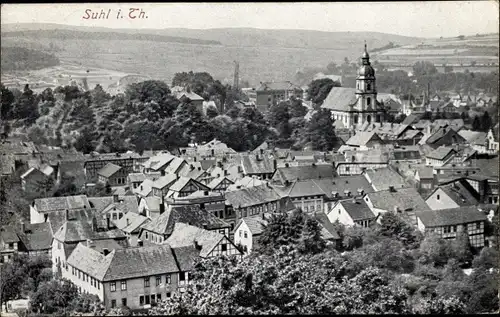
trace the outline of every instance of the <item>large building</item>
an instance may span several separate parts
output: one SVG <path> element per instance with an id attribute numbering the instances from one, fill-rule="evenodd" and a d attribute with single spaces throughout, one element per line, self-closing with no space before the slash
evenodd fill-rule
<path id="1" fill-rule="evenodd" d="M 385 117 L 385 110 L 382 104 L 377 101 L 377 96 L 375 71 L 371 65 L 368 52 L 365 43 L 365 49 L 362 58 L 362 64 L 358 71 L 358 75 L 356 79 L 356 88 L 333 87 L 322 106 L 322 107 L 330 110 L 334 119 L 342 122 L 344 126 L 350 129 L 354 129 L 373 122 L 383 122 Z"/>
<path id="2" fill-rule="evenodd" d="M 264 110 L 268 110 L 272 106 L 283 100 L 286 100 L 293 96 L 299 99 L 303 97 L 303 90 L 299 87 L 288 81 L 283 82 L 262 82 L 259 87 L 255 91 L 255 93 L 251 92 L 249 98 L 255 98 L 255 103 L 258 108 Z"/>

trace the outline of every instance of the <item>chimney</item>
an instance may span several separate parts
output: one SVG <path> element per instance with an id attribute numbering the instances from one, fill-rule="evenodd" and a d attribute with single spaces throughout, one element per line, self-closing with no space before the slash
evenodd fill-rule
<path id="1" fill-rule="evenodd" d="M 141 192 L 143 190 L 143 186 L 141 184 L 140 188 Z"/>
<path id="2" fill-rule="evenodd" d="M 21 232 L 24 233 L 26 232 L 26 227 L 24 222 L 21 222 L 20 226 L 21 224 Z"/>
<path id="3" fill-rule="evenodd" d="M 126 220 L 127 226 L 131 225 L 130 224 L 130 220 L 128 217 Z"/>
<path id="4" fill-rule="evenodd" d="M 353 204 L 356 204 L 357 202 L 356 197 L 353 197 L 351 201 L 352 201 Z"/>
<path id="5" fill-rule="evenodd" d="M 113 202 L 117 203 L 118 201 L 119 203 L 119 198 L 118 194 L 113 194 Z"/>
<path id="6" fill-rule="evenodd" d="M 358 194 L 361 195 L 365 194 L 364 193 L 364 190 L 361 188 L 358 189 Z"/>
<path id="7" fill-rule="evenodd" d="M 262 220 L 266 220 L 265 213 L 262 213 Z"/>
<path id="8" fill-rule="evenodd" d="M 206 223 L 203 223 L 202 225 L 203 229 L 207 230 L 208 226 Z"/>
<path id="9" fill-rule="evenodd" d="M 194 165 L 190 165 L 190 169 L 191 171 L 195 169 Z"/>
<path id="10" fill-rule="evenodd" d="M 195 247 L 197 250 L 201 250 L 202 247 L 201 246 L 198 242 L 199 241 L 194 240 L 193 243 Z"/>
<path id="11" fill-rule="evenodd" d="M 160 215 L 164 213 L 165 211 L 165 204 L 164 197 L 162 194 L 162 200 L 159 207 L 160 209 Z"/>
<path id="12" fill-rule="evenodd" d="M 86 240 L 86 245 L 88 248 L 92 247 L 92 241 L 89 239 Z"/>
<path id="13" fill-rule="evenodd" d="M 103 251 L 103 255 L 106 256 L 111 252 L 106 248 L 104 248 Z"/>
<path id="14" fill-rule="evenodd" d="M 224 170 L 224 176 L 228 176 L 228 171 L 226 170 Z"/>
<path id="15" fill-rule="evenodd" d="M 394 206 L 394 213 L 399 213 L 400 211 L 399 207 L 398 206 Z"/>
<path id="16" fill-rule="evenodd" d="M 220 162 L 217 162 L 217 166 L 221 168 L 222 168 L 222 162 L 218 161 Z"/>
<path id="17" fill-rule="evenodd" d="M 143 241 L 139 239 L 137 241 L 137 245 L 140 247 L 144 246 L 143 245 Z"/>
<path id="18" fill-rule="evenodd" d="M 395 188 L 393 187 L 395 186 L 389 186 L 389 191 L 392 192 L 396 192 Z"/>
<path id="19" fill-rule="evenodd" d="M 273 166 L 274 170 L 277 170 L 277 161 L 275 158 L 273 161 Z"/>

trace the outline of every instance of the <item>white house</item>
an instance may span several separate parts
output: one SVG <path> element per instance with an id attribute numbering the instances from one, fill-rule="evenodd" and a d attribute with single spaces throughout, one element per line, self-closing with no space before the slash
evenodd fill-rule
<path id="1" fill-rule="evenodd" d="M 327 216 L 331 223 L 338 221 L 343 224 L 347 226 L 352 226 L 356 225 L 364 227 L 369 227 L 370 224 L 376 219 L 376 215 L 371 211 L 366 202 L 361 199 L 357 199 L 353 199 L 343 200 L 336 203 L 330 211 Z"/>
<path id="2" fill-rule="evenodd" d="M 264 216 L 259 216 L 257 217 L 245 217 L 239 220 L 239 222 L 237 223 L 233 232 L 234 234 L 234 240 L 236 245 L 240 244 L 243 248 L 246 254 L 250 254 L 255 246 L 258 238 L 262 233 L 267 222 L 264 218 Z"/>

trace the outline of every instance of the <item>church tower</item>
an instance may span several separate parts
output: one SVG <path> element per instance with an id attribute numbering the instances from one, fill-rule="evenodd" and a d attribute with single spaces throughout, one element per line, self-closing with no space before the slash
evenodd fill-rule
<path id="1" fill-rule="evenodd" d="M 378 122 L 383 121 L 381 115 L 377 113 L 378 108 L 377 98 L 375 71 L 371 65 L 369 55 L 367 51 L 367 46 L 365 41 L 363 56 L 362 54 L 362 64 L 358 70 L 358 74 L 356 80 L 356 91 L 357 103 L 355 107 L 359 114 L 359 119 L 354 123 L 362 124 L 366 122 L 370 123 L 376 121 Z"/>

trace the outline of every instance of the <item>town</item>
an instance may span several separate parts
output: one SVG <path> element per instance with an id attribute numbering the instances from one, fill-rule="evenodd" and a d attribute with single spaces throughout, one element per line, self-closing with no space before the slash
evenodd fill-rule
<path id="1" fill-rule="evenodd" d="M 498 85 L 465 73 L 462 87 L 452 90 L 440 88 L 436 78 L 441 75 L 430 61 L 415 62 L 409 81 L 420 90 L 384 89 L 388 77 L 379 85 L 379 72 L 388 75 L 373 59 L 368 43 L 360 42 L 354 82 L 348 85 L 344 71 L 314 74 L 307 85 L 286 81 L 263 81 L 252 87 L 240 81 L 240 62 L 235 61 L 232 85 L 224 85 L 208 73 L 188 70 L 176 73 L 172 81 L 135 79 L 122 92 L 110 93 L 97 84 L 94 88 L 76 81 L 36 93 L 28 83 L 22 90 L 1 85 L 0 194 L 0 306 L 4 316 L 55 315 L 117 316 L 127 315 L 216 314 L 437 314 L 498 313 L 499 199 L 499 139 L 498 88 L 483 88 Z"/>

